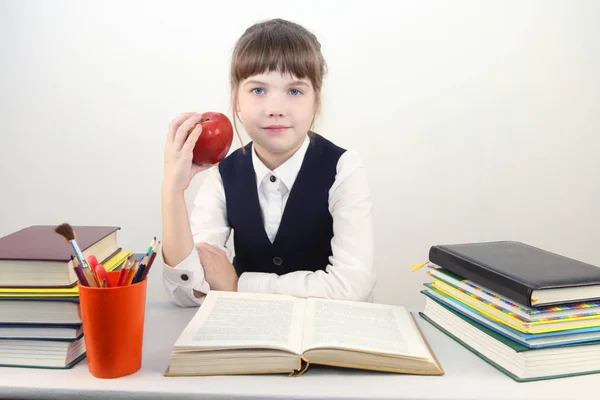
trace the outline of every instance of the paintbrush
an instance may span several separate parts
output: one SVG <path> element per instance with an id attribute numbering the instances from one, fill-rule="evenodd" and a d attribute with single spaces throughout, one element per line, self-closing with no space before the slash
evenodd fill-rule
<path id="1" fill-rule="evenodd" d="M 71 225 L 67 223 L 63 223 L 55 228 L 55 232 L 59 234 L 71 245 L 76 257 L 80 264 L 82 268 L 89 268 L 89 266 L 84 258 L 82 253 L 76 241 L 76 235 Z"/>

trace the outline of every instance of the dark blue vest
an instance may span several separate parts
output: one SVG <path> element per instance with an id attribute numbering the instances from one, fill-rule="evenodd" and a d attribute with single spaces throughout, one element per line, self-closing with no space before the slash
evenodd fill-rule
<path id="1" fill-rule="evenodd" d="M 319 135 L 313 134 L 299 173 L 290 192 L 276 237 L 272 244 L 265 231 L 258 197 L 256 177 L 252 162 L 252 142 L 245 147 L 246 151 L 237 150 L 219 163 L 219 170 L 222 178 L 226 200 L 226 207 L 229 224 L 233 228 L 235 253 L 234 266 L 239 277 L 244 272 L 260 272 L 275 273 L 280 275 L 299 270 L 324 270 L 332 254 L 331 241 L 333 234 L 333 221 L 328 208 L 329 190 L 335 181 L 337 164 L 340 156 L 346 151 Z"/>

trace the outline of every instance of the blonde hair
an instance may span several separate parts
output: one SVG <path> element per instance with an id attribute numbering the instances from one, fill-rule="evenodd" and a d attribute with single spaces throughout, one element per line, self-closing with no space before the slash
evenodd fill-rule
<path id="1" fill-rule="evenodd" d="M 321 52 L 321 46 L 315 35 L 300 25 L 283 19 L 273 19 L 251 25 L 238 40 L 233 52 L 230 75 L 231 95 L 231 104 L 234 115 L 233 122 L 235 131 L 243 147 L 242 141 L 237 128 L 236 120 L 238 116 L 237 112 L 238 90 L 240 83 L 249 77 L 266 72 L 278 71 L 283 74 L 291 74 L 299 79 L 306 78 L 310 80 L 315 93 L 315 114 L 320 110 L 323 79 L 326 73 L 326 64 Z M 310 125 L 312 130 L 315 117 Z"/>

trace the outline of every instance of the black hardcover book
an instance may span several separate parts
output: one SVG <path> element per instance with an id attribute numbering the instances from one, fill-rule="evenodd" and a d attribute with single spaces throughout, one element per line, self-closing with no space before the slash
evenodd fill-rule
<path id="1" fill-rule="evenodd" d="M 499 241 L 495 242 L 468 243 L 431 246 L 428 260 L 433 263 L 527 307 L 537 307 L 596 300 L 600 299 L 600 271 L 598 267 L 516 241 Z"/>

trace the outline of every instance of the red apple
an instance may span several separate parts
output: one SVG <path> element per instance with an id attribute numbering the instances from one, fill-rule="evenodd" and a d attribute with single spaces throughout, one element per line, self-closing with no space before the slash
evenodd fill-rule
<path id="1" fill-rule="evenodd" d="M 221 113 L 215 112 L 206 112 L 202 114 L 200 123 L 202 127 L 202 131 L 197 141 L 193 150 L 193 162 L 198 165 L 212 165 L 217 163 L 224 159 L 228 152 L 232 143 L 233 137 L 233 128 L 231 123 L 227 116 Z"/>

